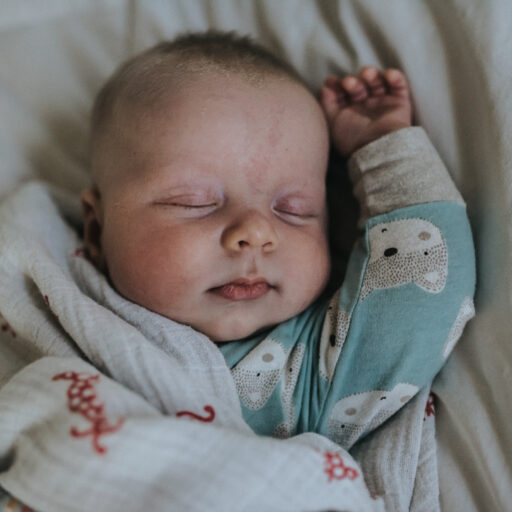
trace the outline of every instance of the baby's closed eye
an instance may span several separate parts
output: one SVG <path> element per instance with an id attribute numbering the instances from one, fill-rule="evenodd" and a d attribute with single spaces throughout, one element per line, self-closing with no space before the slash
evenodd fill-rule
<path id="1" fill-rule="evenodd" d="M 159 208 L 169 209 L 179 215 L 190 216 L 205 216 L 215 211 L 220 206 L 222 201 L 218 198 L 212 197 L 206 194 L 188 194 L 159 199 L 153 202 L 153 205 Z"/>
<path id="2" fill-rule="evenodd" d="M 272 208 L 276 214 L 298 220 L 305 220 L 315 218 L 320 215 L 322 208 L 313 201 L 295 197 L 289 198 L 285 197 L 276 201 Z"/>

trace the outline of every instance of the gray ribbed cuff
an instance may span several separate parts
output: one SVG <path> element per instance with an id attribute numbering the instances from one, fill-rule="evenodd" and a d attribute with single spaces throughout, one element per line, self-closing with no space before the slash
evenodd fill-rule
<path id="1" fill-rule="evenodd" d="M 354 194 L 359 201 L 361 207 L 360 226 L 371 217 L 404 207 L 430 202 L 449 201 L 465 204 L 437 152 L 422 127 L 412 127 L 399 130 L 380 138 L 356 151 L 348 161 L 349 176 L 352 181 Z"/>

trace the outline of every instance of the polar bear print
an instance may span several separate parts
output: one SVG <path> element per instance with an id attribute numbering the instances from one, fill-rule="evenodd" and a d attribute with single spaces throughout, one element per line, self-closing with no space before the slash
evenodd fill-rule
<path id="1" fill-rule="evenodd" d="M 279 381 L 287 360 L 287 354 L 282 344 L 270 338 L 265 340 L 245 356 L 235 367 L 232 372 L 239 395 L 242 401 L 249 409 L 258 410 L 267 402 Z"/>
<path id="2" fill-rule="evenodd" d="M 340 298 L 340 290 L 338 290 L 329 303 L 321 334 L 319 354 L 319 372 L 327 381 L 331 382 L 335 371 L 337 362 L 348 332 L 350 314 L 338 306 Z"/>
<path id="3" fill-rule="evenodd" d="M 371 429 L 375 428 L 397 411 L 417 393 L 419 387 L 406 383 L 399 383 L 394 386 L 392 390 L 388 391 L 375 390 L 354 394 L 339 400 L 333 407 L 328 420 L 328 437 L 335 442 L 347 448 L 353 445 L 363 433 Z"/>
<path id="4" fill-rule="evenodd" d="M 475 314 L 475 310 L 473 300 L 469 298 L 464 299 L 456 319 L 451 329 L 443 351 L 443 358 L 447 358 L 451 352 L 456 342 L 460 337 L 465 325 Z"/>
<path id="5" fill-rule="evenodd" d="M 378 224 L 372 227 L 369 232 L 370 257 L 362 287 L 361 300 L 377 289 L 396 287 L 411 282 L 430 293 L 438 293 L 443 290 L 446 283 L 448 264 L 448 254 L 446 244 L 440 230 L 431 222 L 418 218 L 412 218 Z"/>

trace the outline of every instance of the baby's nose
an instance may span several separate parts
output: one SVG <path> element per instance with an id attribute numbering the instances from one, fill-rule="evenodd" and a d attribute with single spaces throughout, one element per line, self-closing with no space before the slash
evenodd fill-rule
<path id="1" fill-rule="evenodd" d="M 250 212 L 236 220 L 224 230 L 221 240 L 223 247 L 230 251 L 239 252 L 247 248 L 262 249 L 265 253 L 273 251 L 276 249 L 278 242 L 278 237 L 276 232 L 270 221 L 258 212 Z"/>

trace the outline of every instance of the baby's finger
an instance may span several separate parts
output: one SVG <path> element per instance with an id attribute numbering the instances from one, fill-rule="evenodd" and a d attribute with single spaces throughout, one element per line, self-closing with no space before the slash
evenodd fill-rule
<path id="1" fill-rule="evenodd" d="M 337 97 L 338 105 L 341 107 L 345 105 L 347 100 L 345 92 L 341 84 L 341 80 L 336 77 L 332 76 L 327 78 L 324 82 L 324 87 L 331 89 L 335 93 Z"/>
<path id="2" fill-rule="evenodd" d="M 324 86 L 325 86 L 333 90 L 338 96 L 340 101 L 343 101 L 345 98 L 345 93 L 343 88 L 341 84 L 341 80 L 336 77 L 332 76 L 327 78 L 324 82 Z"/>
<path id="3" fill-rule="evenodd" d="M 361 69 L 360 75 L 362 79 L 365 83 L 369 91 L 371 96 L 382 96 L 387 93 L 387 89 L 383 74 L 375 67 L 371 66 L 367 66 Z"/>
<path id="4" fill-rule="evenodd" d="M 364 82 L 360 78 L 353 76 L 347 76 L 340 82 L 348 98 L 351 102 L 356 103 L 364 101 L 368 96 L 368 90 Z"/>
<path id="5" fill-rule="evenodd" d="M 330 76 L 324 80 L 324 85 L 331 88 L 335 91 L 339 92 L 341 90 L 340 79 L 334 76 Z"/>
<path id="6" fill-rule="evenodd" d="M 392 95 L 397 96 L 404 98 L 409 98 L 409 88 L 407 80 L 404 74 L 400 70 L 396 69 L 387 69 L 384 74 L 384 78 L 388 86 L 389 90 Z"/>
<path id="7" fill-rule="evenodd" d="M 333 87 L 328 86 L 324 84 L 320 91 L 320 102 L 322 106 L 328 120 L 331 121 L 333 120 L 339 111 L 340 105 L 339 94 L 335 91 Z"/>
<path id="8" fill-rule="evenodd" d="M 339 108 L 337 102 L 337 96 L 333 89 L 324 85 L 320 91 L 320 102 L 327 117 L 329 121 L 335 116 L 336 112 Z"/>

